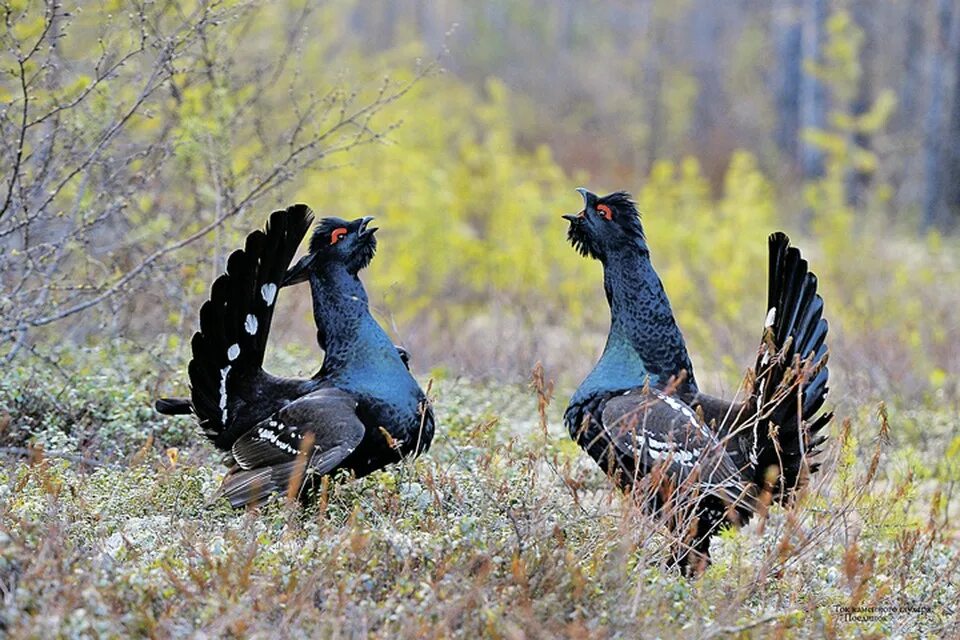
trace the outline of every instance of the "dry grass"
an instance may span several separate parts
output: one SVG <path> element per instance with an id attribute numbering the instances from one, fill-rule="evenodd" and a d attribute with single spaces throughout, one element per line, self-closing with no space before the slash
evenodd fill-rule
<path id="1" fill-rule="evenodd" d="M 550 390 L 478 386 L 449 380 L 436 385 L 439 424 L 443 425 L 429 454 L 357 482 L 332 482 L 318 505 L 305 511 L 278 500 L 256 513 L 235 513 L 223 504 L 204 506 L 220 480 L 215 452 L 200 444 L 173 449 L 160 437 L 103 467 L 38 455 L 6 464 L 0 472 L 0 623 L 9 637 L 344 637 L 583 638 L 628 637 L 947 637 L 959 627 L 957 464 L 917 474 L 916 459 L 941 458 L 952 436 L 950 419 L 919 411 L 900 419 L 864 406 L 850 413 L 830 452 L 831 462 L 794 510 L 773 509 L 766 519 L 714 541 L 715 562 L 699 580 L 687 581 L 665 565 L 671 541 L 662 528 L 619 494 L 561 430 L 558 403 L 549 404 Z"/>

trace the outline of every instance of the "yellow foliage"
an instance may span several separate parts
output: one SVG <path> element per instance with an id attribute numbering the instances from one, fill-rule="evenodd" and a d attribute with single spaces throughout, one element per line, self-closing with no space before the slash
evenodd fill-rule
<path id="1" fill-rule="evenodd" d="M 518 146 L 512 126 L 509 91 L 500 81 L 489 79 L 482 93 L 445 77 L 422 84 L 398 106 L 405 123 L 386 144 L 355 149 L 348 165 L 307 179 L 296 197 L 316 208 L 318 216 L 377 216 L 382 257 L 373 262 L 366 277 L 375 303 L 382 302 L 401 323 L 425 315 L 446 322 L 461 322 L 475 314 L 489 313 L 494 300 L 519 313 L 534 309 L 538 322 L 604 328 L 607 319 L 598 264 L 575 253 L 565 239 L 567 225 L 559 215 L 581 208 L 574 181 L 556 164 L 546 146 L 530 150 Z M 715 200 L 696 160 L 656 164 L 646 185 L 634 190 L 655 259 L 684 331 L 694 344 L 710 345 L 717 324 L 750 326 L 752 336 L 760 325 L 766 276 L 766 237 L 775 227 L 773 190 L 750 154 L 741 151 L 732 158 L 722 197 Z M 631 187 L 620 183 L 605 190 Z M 587 185 L 600 193 L 604 185 Z"/>
<path id="2" fill-rule="evenodd" d="M 24 42 L 39 37 L 43 30 L 45 24 L 44 15 L 41 13 L 31 19 L 23 18 L 13 23 L 12 32 L 13 37 L 18 41 L 23 44 L 22 48 L 29 49 L 33 44 L 33 42 Z"/>
<path id="3" fill-rule="evenodd" d="M 356 149 L 349 165 L 307 181 L 297 198 L 312 204 L 320 215 L 355 217 L 374 214 L 383 227 L 379 235 L 386 256 L 371 265 L 369 279 L 379 294 L 396 295 L 402 304 L 388 306 L 404 320 L 428 310 L 447 314 L 454 321 L 482 309 L 493 298 L 520 304 L 534 292 L 549 312 L 579 317 L 584 312 L 578 286 L 565 286 L 551 295 L 555 283 L 583 282 L 588 265 L 564 242 L 566 223 L 558 216 L 579 207 L 579 197 L 573 191 L 574 185 L 554 162 L 548 148 L 520 149 L 512 132 L 507 87 L 491 79 L 482 94 L 448 78 L 423 83 L 397 107 L 405 123 L 386 144 Z"/>
<path id="4" fill-rule="evenodd" d="M 582 202 L 573 189 L 581 184 L 599 193 L 625 188 L 635 194 L 654 259 L 684 334 L 701 362 L 723 362 L 724 368 L 739 370 L 743 360 L 720 357 L 756 344 L 765 309 L 767 234 L 786 225 L 820 277 L 830 321 L 842 336 L 871 336 L 908 347 L 927 389 L 941 388 L 957 367 L 946 360 L 957 331 L 945 304 L 936 304 L 937 291 L 960 290 L 953 249 L 932 233 L 925 244 L 897 239 L 878 216 L 863 216 L 848 203 L 846 185 L 851 171 L 876 172 L 878 155 L 855 144 L 856 134 L 880 132 L 897 105 L 893 92 L 883 90 L 866 113 L 831 112 L 827 129 L 804 131 L 805 139 L 824 151 L 826 175 L 805 187 L 803 228 L 813 237 L 799 237 L 779 208 L 780 197 L 749 152 L 734 153 L 721 186 L 711 185 L 695 158 L 656 162 L 643 182 L 636 176 L 606 186 L 563 171 L 548 147 L 530 144 L 517 105 L 524 102 L 494 77 L 479 88 L 448 74 L 426 79 L 374 116 L 373 129 L 391 132 L 381 143 L 350 147 L 354 129 L 324 139 L 319 147 L 331 151 L 318 172 L 300 176 L 294 192 L 277 190 L 250 207 L 206 240 L 177 254 L 185 292 L 200 301 L 229 249 L 240 245 L 246 232 L 261 225 L 265 209 L 293 200 L 308 202 L 320 216 L 377 216 L 382 253 L 366 273 L 374 308 L 385 309 L 401 324 L 427 318 L 439 327 L 454 327 L 474 317 L 509 313 L 535 327 L 605 330 L 608 317 L 597 262 L 581 258 L 566 242 L 567 224 L 558 216 L 579 210 Z M 261 161 L 292 141 L 277 136 L 303 116 L 302 128 L 323 131 L 336 119 L 341 100 L 358 92 L 351 104 L 367 104 L 376 99 L 379 76 L 426 54 L 417 42 L 376 53 L 350 42 L 344 26 L 351 18 L 353 2 L 323 3 L 310 36 L 264 95 L 256 114 L 247 111 L 255 88 L 244 72 L 176 73 L 147 111 L 133 117 L 129 134 L 136 140 L 166 126 L 173 132 L 171 171 L 152 179 L 150 158 L 132 156 L 130 169 L 143 174 L 145 191 L 128 198 L 126 209 L 137 247 L 151 248 L 196 231 L 214 219 L 213 202 L 246 194 L 250 173 L 274 168 Z M 838 10 L 828 23 L 829 41 L 822 64 L 808 69 L 828 85 L 835 105 L 847 104 L 860 78 L 861 31 L 847 13 Z M 140 85 L 132 68 L 94 90 L 81 108 L 63 111 L 80 138 L 102 131 L 136 98 Z M 678 64 L 663 68 L 661 147 L 668 153 L 686 135 L 699 87 L 695 76 Z M 282 42 L 267 36 L 286 26 L 282 13 L 263 10 L 250 21 L 238 19 L 223 26 L 208 46 L 240 54 L 257 47 L 281 56 Z M 84 94 L 94 79 L 80 67 L 61 87 L 36 87 L 29 99 L 38 113 Z M 85 191 L 78 180 L 66 185 L 55 204 L 93 212 L 94 200 L 106 194 Z M 310 111 L 285 88 L 307 76 L 311 93 L 337 97 Z M 761 32 L 750 28 L 735 67 L 747 66 L 766 45 Z M 616 131 L 641 143 L 650 135 L 641 117 L 625 117 Z M 87 36 L 96 33 L 112 2 L 77 23 Z M 64 41 L 60 54 L 70 61 L 90 54 L 81 39 Z M 866 195 L 868 206 L 889 201 L 893 188 L 879 183 Z M 0 80 L 0 100 L 17 100 L 18 89 L 11 76 Z M 16 37 L 26 38 L 38 23 L 32 13 L 17 22 Z M 678 3 L 656 4 L 668 20 Z M 396 82 L 410 81 L 413 72 L 391 74 Z M 569 122 L 587 120 L 590 113 L 576 113 Z M 177 314 L 170 314 L 168 325 L 183 323 Z M 571 126 L 558 121 L 549 125 L 561 131 Z M 110 43 L 121 52 L 133 45 Z M 124 273 L 118 261 L 112 277 Z M 136 33 L 111 35 L 122 40 Z"/>
<path id="5" fill-rule="evenodd" d="M 750 327 L 751 335 L 758 330 L 765 282 L 766 236 L 776 228 L 774 216 L 775 202 L 771 185 L 758 169 L 755 158 L 747 152 L 737 152 L 732 158 L 724 183 L 723 195 L 717 200 L 713 197 L 696 161 L 688 158 L 678 166 L 665 162 L 656 165 L 638 198 L 655 265 L 660 273 L 681 327 L 695 349 L 702 350 L 716 343 L 714 332 L 719 327 Z"/>
<path id="6" fill-rule="evenodd" d="M 492 314 L 494 301 L 520 314 L 532 311 L 537 323 L 605 329 L 607 317 L 598 264 L 575 253 L 565 239 L 567 225 L 558 216 L 581 208 L 573 188 L 579 184 L 558 166 L 545 146 L 529 150 L 518 145 L 512 125 L 509 90 L 494 78 L 480 92 L 445 76 L 420 85 L 396 107 L 404 123 L 386 144 L 355 149 L 348 165 L 307 178 L 296 199 L 310 203 L 320 216 L 377 216 L 382 257 L 373 262 L 366 276 L 375 306 L 382 303 L 400 323 L 426 316 L 445 323 L 459 323 L 476 314 Z M 732 158 L 721 198 L 714 197 L 696 159 L 656 163 L 646 184 L 633 189 L 651 244 L 654 259 L 688 340 L 698 349 L 714 344 L 716 326 L 747 327 L 753 340 L 760 326 L 766 277 L 766 237 L 776 226 L 774 192 L 752 155 L 741 151 Z M 586 185 L 600 193 L 632 185 Z"/>

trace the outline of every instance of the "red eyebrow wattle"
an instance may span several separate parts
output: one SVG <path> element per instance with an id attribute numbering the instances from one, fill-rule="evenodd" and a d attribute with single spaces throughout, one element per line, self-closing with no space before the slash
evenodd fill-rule
<path id="1" fill-rule="evenodd" d="M 336 229 L 331 233 L 330 240 L 331 245 L 335 244 L 349 231 L 345 228 L 341 227 Z"/>

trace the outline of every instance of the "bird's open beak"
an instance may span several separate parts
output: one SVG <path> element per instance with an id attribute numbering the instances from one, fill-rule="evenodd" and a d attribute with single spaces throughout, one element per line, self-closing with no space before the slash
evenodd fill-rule
<path id="1" fill-rule="evenodd" d="M 360 238 L 365 238 L 375 233 L 378 229 L 378 227 L 368 227 L 369 223 L 375 219 L 371 216 L 367 216 L 362 219 L 359 227 L 358 234 Z"/>
<path id="2" fill-rule="evenodd" d="M 594 205 L 597 201 L 599 199 L 597 195 L 582 187 L 578 187 L 576 190 L 582 197 L 584 201 L 584 205 L 585 209 L 592 205 Z"/>
<path id="3" fill-rule="evenodd" d="M 571 222 L 584 218 L 586 214 L 586 210 L 590 203 L 591 198 L 596 199 L 596 196 L 585 188 L 579 187 L 575 190 L 583 197 L 584 203 L 584 209 L 577 214 L 566 214 L 561 217 Z"/>

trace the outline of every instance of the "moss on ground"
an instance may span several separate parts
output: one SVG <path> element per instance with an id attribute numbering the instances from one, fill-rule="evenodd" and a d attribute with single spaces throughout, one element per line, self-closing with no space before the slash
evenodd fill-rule
<path id="1" fill-rule="evenodd" d="M 957 451 L 947 456 L 956 426 L 952 418 L 932 410 L 890 411 L 891 443 L 879 441 L 875 406 L 853 411 L 848 433 L 835 424 L 832 462 L 796 510 L 775 509 L 766 520 L 723 535 L 714 542 L 715 563 L 700 580 L 686 581 L 664 564 L 668 541 L 661 527 L 622 498 L 561 430 L 558 401 L 546 411 L 547 431 L 543 431 L 534 392 L 522 387 L 498 388 L 448 380 L 435 385 L 440 428 L 430 454 L 360 480 L 335 479 L 317 505 L 304 509 L 276 500 L 257 512 L 235 513 L 222 503 L 208 504 L 222 473 L 217 452 L 194 436 L 189 420 L 162 420 L 142 408 L 148 398 L 134 382 L 106 391 L 107 402 L 74 432 L 60 410 L 72 417 L 70 397 L 46 406 L 51 418 L 23 444 L 43 444 L 47 451 L 29 459 L 7 457 L 0 473 L 0 625 L 9 637 L 165 637 L 204 634 L 208 637 L 626 637 L 943 637 L 958 625 Z M 18 422 L 51 385 L 19 391 L 20 404 L 11 403 L 9 373 L 3 413 Z M 113 447 L 91 451 L 90 432 L 111 440 Z"/>

